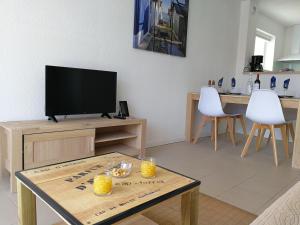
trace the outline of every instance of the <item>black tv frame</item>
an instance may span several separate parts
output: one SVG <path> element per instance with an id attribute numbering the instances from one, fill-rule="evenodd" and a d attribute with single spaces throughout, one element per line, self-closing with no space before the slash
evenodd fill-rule
<path id="1" fill-rule="evenodd" d="M 110 117 L 109 113 L 114 113 L 116 112 L 116 108 L 117 88 L 117 72 L 111 71 L 100 70 L 90 69 L 80 68 L 68 67 L 56 66 L 50 65 L 46 65 L 45 68 L 45 113 L 48 118 L 48 120 L 51 120 L 57 123 L 58 121 L 56 118 L 56 116 L 79 115 L 92 114 L 94 114 L 101 113 L 101 117 L 107 117 L 107 118 L 111 119 L 111 115 Z M 93 112 L 67 113 L 57 113 L 59 114 L 53 113 L 49 113 L 47 110 L 47 68 L 51 68 L 49 67 L 57 68 L 75 70 L 73 71 L 77 70 L 82 72 L 83 71 L 97 72 L 102 73 L 100 72 L 106 73 L 110 73 L 115 76 L 115 86 L 114 101 L 113 106 L 114 104 L 114 111 L 108 112 L 102 112 L 96 111 L 98 112 Z"/>

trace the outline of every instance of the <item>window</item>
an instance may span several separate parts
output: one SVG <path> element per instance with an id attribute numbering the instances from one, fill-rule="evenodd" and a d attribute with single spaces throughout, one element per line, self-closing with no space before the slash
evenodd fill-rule
<path id="1" fill-rule="evenodd" d="M 264 70 L 271 71 L 273 70 L 274 58 L 275 46 L 275 42 L 276 38 L 275 36 L 264 31 L 259 29 L 256 29 L 256 35 L 255 42 L 254 55 L 262 55 L 264 56 L 264 60 L 263 64 Z"/>

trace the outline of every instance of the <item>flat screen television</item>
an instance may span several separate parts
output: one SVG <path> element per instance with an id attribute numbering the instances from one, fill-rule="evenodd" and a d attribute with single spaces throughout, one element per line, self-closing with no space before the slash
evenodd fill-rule
<path id="1" fill-rule="evenodd" d="M 45 69 L 46 79 L 46 91 L 45 98 L 46 106 L 45 112 L 47 116 L 57 122 L 54 116 L 61 115 L 92 114 L 102 113 L 102 116 L 109 116 L 108 112 L 113 114 L 116 110 L 116 99 L 117 77 L 117 73 L 115 72 L 93 70 L 85 69 L 51 66 L 47 65 Z"/>

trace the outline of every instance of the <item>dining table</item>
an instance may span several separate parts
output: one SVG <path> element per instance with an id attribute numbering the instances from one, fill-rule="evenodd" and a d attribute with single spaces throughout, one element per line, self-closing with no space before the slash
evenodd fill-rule
<path id="1" fill-rule="evenodd" d="M 283 108 L 288 109 L 293 109 L 297 111 L 296 123 L 295 132 L 295 137 L 293 149 L 292 167 L 295 168 L 300 169 L 300 98 L 297 98 L 290 96 L 286 97 L 279 98 Z M 200 92 L 190 92 L 187 94 L 186 115 L 186 119 L 185 134 L 186 142 L 192 143 L 194 136 L 194 129 L 196 118 L 196 107 L 200 98 Z M 219 95 L 223 105 L 229 104 L 246 105 L 249 103 L 250 97 L 249 95 L 237 94 L 223 93 Z"/>

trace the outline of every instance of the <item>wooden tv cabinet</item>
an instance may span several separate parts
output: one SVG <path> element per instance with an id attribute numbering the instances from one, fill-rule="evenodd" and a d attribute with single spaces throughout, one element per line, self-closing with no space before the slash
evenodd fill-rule
<path id="1" fill-rule="evenodd" d="M 0 157 L 1 169 L 4 167 L 10 174 L 11 191 L 16 192 L 16 181 L 14 175 L 16 171 L 24 170 L 77 159 L 113 152 L 119 152 L 133 156 L 137 155 L 144 156 L 144 146 L 146 123 L 146 119 L 128 119 L 124 120 L 116 119 L 93 118 L 87 119 L 70 119 L 61 121 L 58 123 L 44 120 L 40 121 L 29 121 L 7 122 L 0 123 L 1 152 Z"/>

